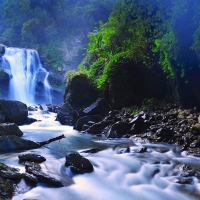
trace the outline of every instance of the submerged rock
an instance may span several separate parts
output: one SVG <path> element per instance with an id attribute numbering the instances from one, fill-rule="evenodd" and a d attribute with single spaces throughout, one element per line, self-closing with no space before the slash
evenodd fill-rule
<path id="1" fill-rule="evenodd" d="M 24 149 L 32 149 L 40 147 L 41 145 L 37 143 L 30 140 L 23 139 L 19 137 L 15 136 L 1 136 L 0 139 L 0 150 L 3 151 L 9 150 Z"/>
<path id="2" fill-rule="evenodd" d="M 22 154 L 18 156 L 19 160 L 22 161 L 28 161 L 39 162 L 43 162 L 47 160 L 42 156 L 37 154 L 32 153 L 28 153 L 26 154 Z"/>
<path id="3" fill-rule="evenodd" d="M 84 173 L 88 173 L 93 171 L 93 166 L 88 159 L 85 158 L 79 154 L 74 152 L 75 153 L 69 153 L 66 157 L 66 159 L 65 166 L 70 167 L 70 169 L 73 173 L 77 174 Z"/>
<path id="4" fill-rule="evenodd" d="M 28 112 L 27 105 L 19 101 L 15 101 L 9 100 L 0 99 L 0 110 L 2 110 L 5 114 L 5 121 L 8 122 L 13 122 L 17 124 L 18 125 L 23 123 L 26 119 L 28 115 Z"/>
<path id="5" fill-rule="evenodd" d="M 23 134 L 23 133 L 15 123 L 0 123 L 0 136 L 9 135 L 22 136 Z"/>

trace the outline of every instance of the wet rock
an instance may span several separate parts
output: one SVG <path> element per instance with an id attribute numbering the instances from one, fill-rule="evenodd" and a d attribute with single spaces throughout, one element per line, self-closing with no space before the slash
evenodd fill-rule
<path id="1" fill-rule="evenodd" d="M 33 118 L 27 117 L 23 124 L 25 125 L 29 125 L 37 121 L 37 120 Z"/>
<path id="2" fill-rule="evenodd" d="M 5 50 L 6 46 L 2 44 L 0 44 L 0 54 L 4 54 L 5 52 Z"/>
<path id="3" fill-rule="evenodd" d="M 0 199 L 3 200 L 7 200 L 12 199 L 12 198 L 14 191 L 14 186 L 12 182 L 13 181 L 8 180 L 10 179 L 5 179 L 1 177 L 0 178 Z"/>
<path id="4" fill-rule="evenodd" d="M 25 173 L 24 175 L 24 179 L 29 182 L 34 183 L 32 184 L 37 184 L 38 182 L 38 178 L 35 176 L 29 173 Z"/>
<path id="5" fill-rule="evenodd" d="M 35 170 L 34 168 L 30 167 L 29 168 L 28 166 L 27 171 L 37 177 L 39 182 L 41 182 L 54 186 L 59 187 L 63 187 L 63 186 L 62 182 L 57 179 L 53 177 L 48 174 L 45 173 L 41 171 Z"/>
<path id="6" fill-rule="evenodd" d="M 19 160 L 22 161 L 26 161 L 39 162 L 43 162 L 47 160 L 42 156 L 37 154 L 32 153 L 28 153 L 26 154 L 22 154 L 18 156 Z"/>
<path id="7" fill-rule="evenodd" d="M 24 149 L 32 149 L 40 147 L 41 146 L 37 143 L 29 140 L 26 140 L 16 136 L 1 136 L 0 139 L 0 150 L 3 151 L 9 150 Z"/>
<path id="8" fill-rule="evenodd" d="M 88 173 L 93 171 L 93 166 L 88 159 L 84 158 L 84 157 L 77 153 L 69 153 L 66 157 L 66 159 L 65 166 L 70 167 L 70 169 L 73 173 L 77 174 L 82 173 Z"/>
<path id="9" fill-rule="evenodd" d="M 88 133 L 92 133 L 97 134 L 102 133 L 105 128 L 110 125 L 114 123 L 113 121 L 109 120 L 108 121 L 104 120 L 103 121 L 96 123 L 89 127 L 87 130 Z"/>
<path id="10" fill-rule="evenodd" d="M 107 114 L 106 105 L 105 99 L 101 98 L 100 98 L 98 99 L 97 100 L 97 101 L 89 106 L 90 107 L 85 108 L 82 112 L 82 116 L 89 115 L 101 115 L 103 116 Z"/>
<path id="11" fill-rule="evenodd" d="M 105 133 L 105 136 L 108 138 L 120 138 L 124 136 L 122 135 L 124 135 L 129 131 L 129 127 L 128 123 L 118 122 L 116 122 L 116 123 L 112 125 L 110 129 Z"/>
<path id="12" fill-rule="evenodd" d="M 192 178 L 178 177 L 176 179 L 175 177 L 172 181 L 175 183 L 182 184 L 192 184 L 193 183 L 193 179 Z"/>
<path id="13" fill-rule="evenodd" d="M 28 112 L 27 105 L 19 101 L 15 101 L 9 100 L 0 99 L 0 110 L 2 110 L 5 114 L 5 121 L 8 122 L 13 122 L 17 124 L 18 125 L 23 124 L 23 123 L 26 119 L 28 115 Z"/>
<path id="14" fill-rule="evenodd" d="M 142 153 L 147 152 L 147 147 L 144 147 L 140 149 L 136 152 L 138 153 Z"/>
<path id="15" fill-rule="evenodd" d="M 98 115 L 87 115 L 89 116 L 85 116 L 77 120 L 76 125 L 75 123 L 74 129 L 80 131 L 82 130 L 83 125 L 87 124 L 89 121 L 92 121 L 96 123 L 102 121 L 102 117 Z"/>
<path id="16" fill-rule="evenodd" d="M 24 163 L 25 165 L 26 170 L 29 168 L 39 171 L 42 169 L 40 165 L 36 163 L 27 161 Z"/>
<path id="17" fill-rule="evenodd" d="M 92 148 L 93 149 L 89 149 L 81 151 L 80 153 L 96 153 L 100 151 L 100 149 Z"/>
<path id="18" fill-rule="evenodd" d="M 74 111 L 70 104 L 66 103 L 62 104 L 59 108 L 58 106 L 57 113 L 57 118 L 56 120 L 60 122 L 63 125 L 70 125 L 70 126 L 74 124 Z"/>
<path id="19" fill-rule="evenodd" d="M 22 178 L 22 174 L 20 172 L 19 174 L 19 169 L 18 169 L 11 167 L 8 166 L 2 163 L 0 163 L 0 174 L 2 178 L 11 179 L 20 179 Z"/>
<path id="20" fill-rule="evenodd" d="M 168 138 L 173 137 L 175 133 L 174 132 L 174 131 L 168 128 L 161 128 L 157 130 L 156 133 L 157 136 L 160 137 Z"/>
<path id="21" fill-rule="evenodd" d="M 0 123 L 0 136 L 10 135 L 21 136 L 23 135 L 23 133 L 15 123 Z"/>

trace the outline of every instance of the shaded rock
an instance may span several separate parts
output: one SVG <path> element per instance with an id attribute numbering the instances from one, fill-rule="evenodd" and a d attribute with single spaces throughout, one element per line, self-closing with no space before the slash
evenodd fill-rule
<path id="1" fill-rule="evenodd" d="M 5 113 L 4 112 L 0 110 L 0 123 L 4 123 L 5 121 Z"/>
<path id="2" fill-rule="evenodd" d="M 37 177 L 39 182 L 41 182 L 54 186 L 59 187 L 63 187 L 63 186 L 62 182 L 55 178 L 41 171 L 35 170 L 34 168 L 30 167 L 29 168 L 28 166 L 27 171 Z"/>
<path id="3" fill-rule="evenodd" d="M 65 103 L 63 104 L 59 107 L 57 109 L 57 121 L 58 121 L 63 125 L 73 125 L 74 122 L 73 121 L 74 111 L 72 107 L 71 107 L 69 103 Z"/>
<path id="4" fill-rule="evenodd" d="M 37 120 L 33 118 L 27 117 L 23 124 L 25 125 L 29 125 L 37 121 Z"/>
<path id="5" fill-rule="evenodd" d="M 118 122 L 116 122 L 116 123 L 112 125 L 110 129 L 105 133 L 105 136 L 108 138 L 120 138 L 128 132 L 130 127 L 129 127 L 128 123 Z"/>
<path id="6" fill-rule="evenodd" d="M 22 136 L 23 134 L 23 133 L 15 123 L 0 123 L 0 136 L 11 135 Z"/>
<path id="7" fill-rule="evenodd" d="M 24 179 L 27 181 L 32 182 L 30 183 L 37 184 L 38 182 L 38 178 L 35 176 L 29 173 L 25 173 L 24 175 Z"/>
<path id="8" fill-rule="evenodd" d="M 140 149 L 136 152 L 139 153 L 143 153 L 147 151 L 147 147 L 144 147 Z"/>
<path id="9" fill-rule="evenodd" d="M 26 160 L 25 165 L 26 171 L 30 166 L 31 168 L 32 169 L 39 171 L 42 169 L 40 165 L 36 163 L 27 161 Z"/>
<path id="10" fill-rule="evenodd" d="M 0 139 L 0 150 L 3 151 L 9 150 L 22 149 L 32 149 L 40 147 L 40 145 L 38 143 L 28 140 L 23 139 L 16 136 L 1 136 Z"/>
<path id="11" fill-rule="evenodd" d="M 14 190 L 14 186 L 12 182 L 13 181 L 8 180 L 10 179 L 5 179 L 1 177 L 0 178 L 0 198 L 1 200 L 5 200 L 12 199 L 13 194 Z"/>
<path id="12" fill-rule="evenodd" d="M 76 75 L 70 80 L 68 80 L 68 83 L 66 88 L 64 97 L 64 101 L 69 103 L 74 109 L 77 108 L 78 108 L 91 105 L 98 97 L 98 93 L 95 88 L 89 80 L 87 76 L 83 74 L 79 74 L 81 75 Z"/>
<path id="13" fill-rule="evenodd" d="M 83 173 L 88 173 L 93 171 L 93 166 L 88 159 L 85 158 L 80 155 L 81 154 L 75 153 L 70 153 L 66 156 L 66 160 L 65 165 L 68 167 L 69 166 L 72 172 L 76 174 Z"/>
<path id="14" fill-rule="evenodd" d="M 174 132 L 174 131 L 168 128 L 161 128 L 157 130 L 156 133 L 157 136 L 160 137 L 168 138 L 173 137 L 175 133 Z"/>
<path id="15" fill-rule="evenodd" d="M 0 163 L 0 173 L 1 177 L 8 179 L 20 179 L 22 178 L 22 174 L 20 172 L 19 174 L 19 169 L 18 169 L 11 167 L 8 166 L 2 163 Z"/>
<path id="16" fill-rule="evenodd" d="M 96 123 L 102 121 L 102 117 L 97 115 L 87 115 L 89 116 L 85 116 L 77 120 L 77 121 L 74 127 L 75 130 L 81 131 L 84 124 L 86 124 L 91 121 Z"/>
<path id="17" fill-rule="evenodd" d="M 93 149 L 89 149 L 81 151 L 81 153 L 96 153 L 100 151 L 100 149 L 92 148 Z"/>
<path id="18" fill-rule="evenodd" d="M 27 153 L 29 154 L 22 154 L 18 156 L 19 160 L 22 161 L 26 161 L 39 162 L 43 162 L 47 160 L 42 156 L 37 154 L 31 153 Z"/>
<path id="19" fill-rule="evenodd" d="M 107 113 L 107 109 L 105 108 L 109 106 L 106 106 L 106 104 L 105 99 L 101 98 L 98 98 L 96 102 L 92 104 L 88 107 L 83 110 L 81 114 L 83 115 L 81 116 L 90 115 L 100 115 L 105 116 Z"/>
<path id="20" fill-rule="evenodd" d="M 182 184 L 192 184 L 193 183 L 193 179 L 192 178 L 178 177 L 176 179 L 175 177 L 172 181 L 175 183 Z"/>
<path id="21" fill-rule="evenodd" d="M 28 115 L 28 112 L 27 105 L 19 101 L 15 101 L 9 100 L 0 99 L 0 110 L 2 110 L 5 114 L 5 121 L 8 122 L 13 122 L 17 124 L 18 125 L 23 124 L 23 123 L 26 119 Z"/>

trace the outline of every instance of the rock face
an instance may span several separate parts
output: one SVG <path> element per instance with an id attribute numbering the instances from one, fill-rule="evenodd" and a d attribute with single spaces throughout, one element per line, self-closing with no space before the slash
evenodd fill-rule
<path id="1" fill-rule="evenodd" d="M 93 171 L 93 167 L 89 160 L 81 156 L 80 154 L 76 153 L 69 153 L 66 157 L 66 161 L 65 165 L 68 167 L 69 166 L 71 171 L 76 174 L 92 172 Z"/>
<path id="2" fill-rule="evenodd" d="M 19 137 L 23 135 L 23 133 L 15 123 L 0 123 L 0 136 L 11 135 L 19 136 Z"/>
<path id="3" fill-rule="evenodd" d="M 74 111 L 72 107 L 67 103 L 62 104 L 60 107 L 57 108 L 57 121 L 58 121 L 63 125 L 73 125 L 74 122 L 73 118 L 74 120 Z"/>
<path id="4" fill-rule="evenodd" d="M 38 143 L 28 140 L 23 139 L 17 136 L 4 136 L 0 137 L 0 151 L 12 150 L 21 149 L 25 150 L 26 149 L 32 149 L 40 147 L 40 145 Z"/>
<path id="5" fill-rule="evenodd" d="M 98 93 L 90 83 L 86 75 L 82 74 L 80 75 L 76 75 L 69 81 L 65 91 L 64 100 L 64 101 L 69 103 L 74 109 L 79 108 L 84 106 L 88 106 L 94 102 L 97 98 L 98 97 Z"/>
<path id="6" fill-rule="evenodd" d="M 0 110 L 4 112 L 5 116 L 5 121 L 8 122 L 13 122 L 17 124 L 18 125 L 22 124 L 26 119 L 28 115 L 27 105 L 19 101 L 15 101 L 0 99 Z"/>

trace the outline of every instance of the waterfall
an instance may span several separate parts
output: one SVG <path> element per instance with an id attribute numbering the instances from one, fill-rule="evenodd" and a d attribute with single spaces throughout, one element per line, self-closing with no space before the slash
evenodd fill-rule
<path id="1" fill-rule="evenodd" d="M 27 103 L 52 103 L 51 88 L 47 80 L 48 75 L 49 73 L 43 68 L 37 51 L 30 49 L 11 48 L 7 48 L 3 57 L 3 63 L 2 67 L 6 70 L 10 70 L 11 78 L 10 77 L 9 92 L 8 99 L 17 100 Z"/>

